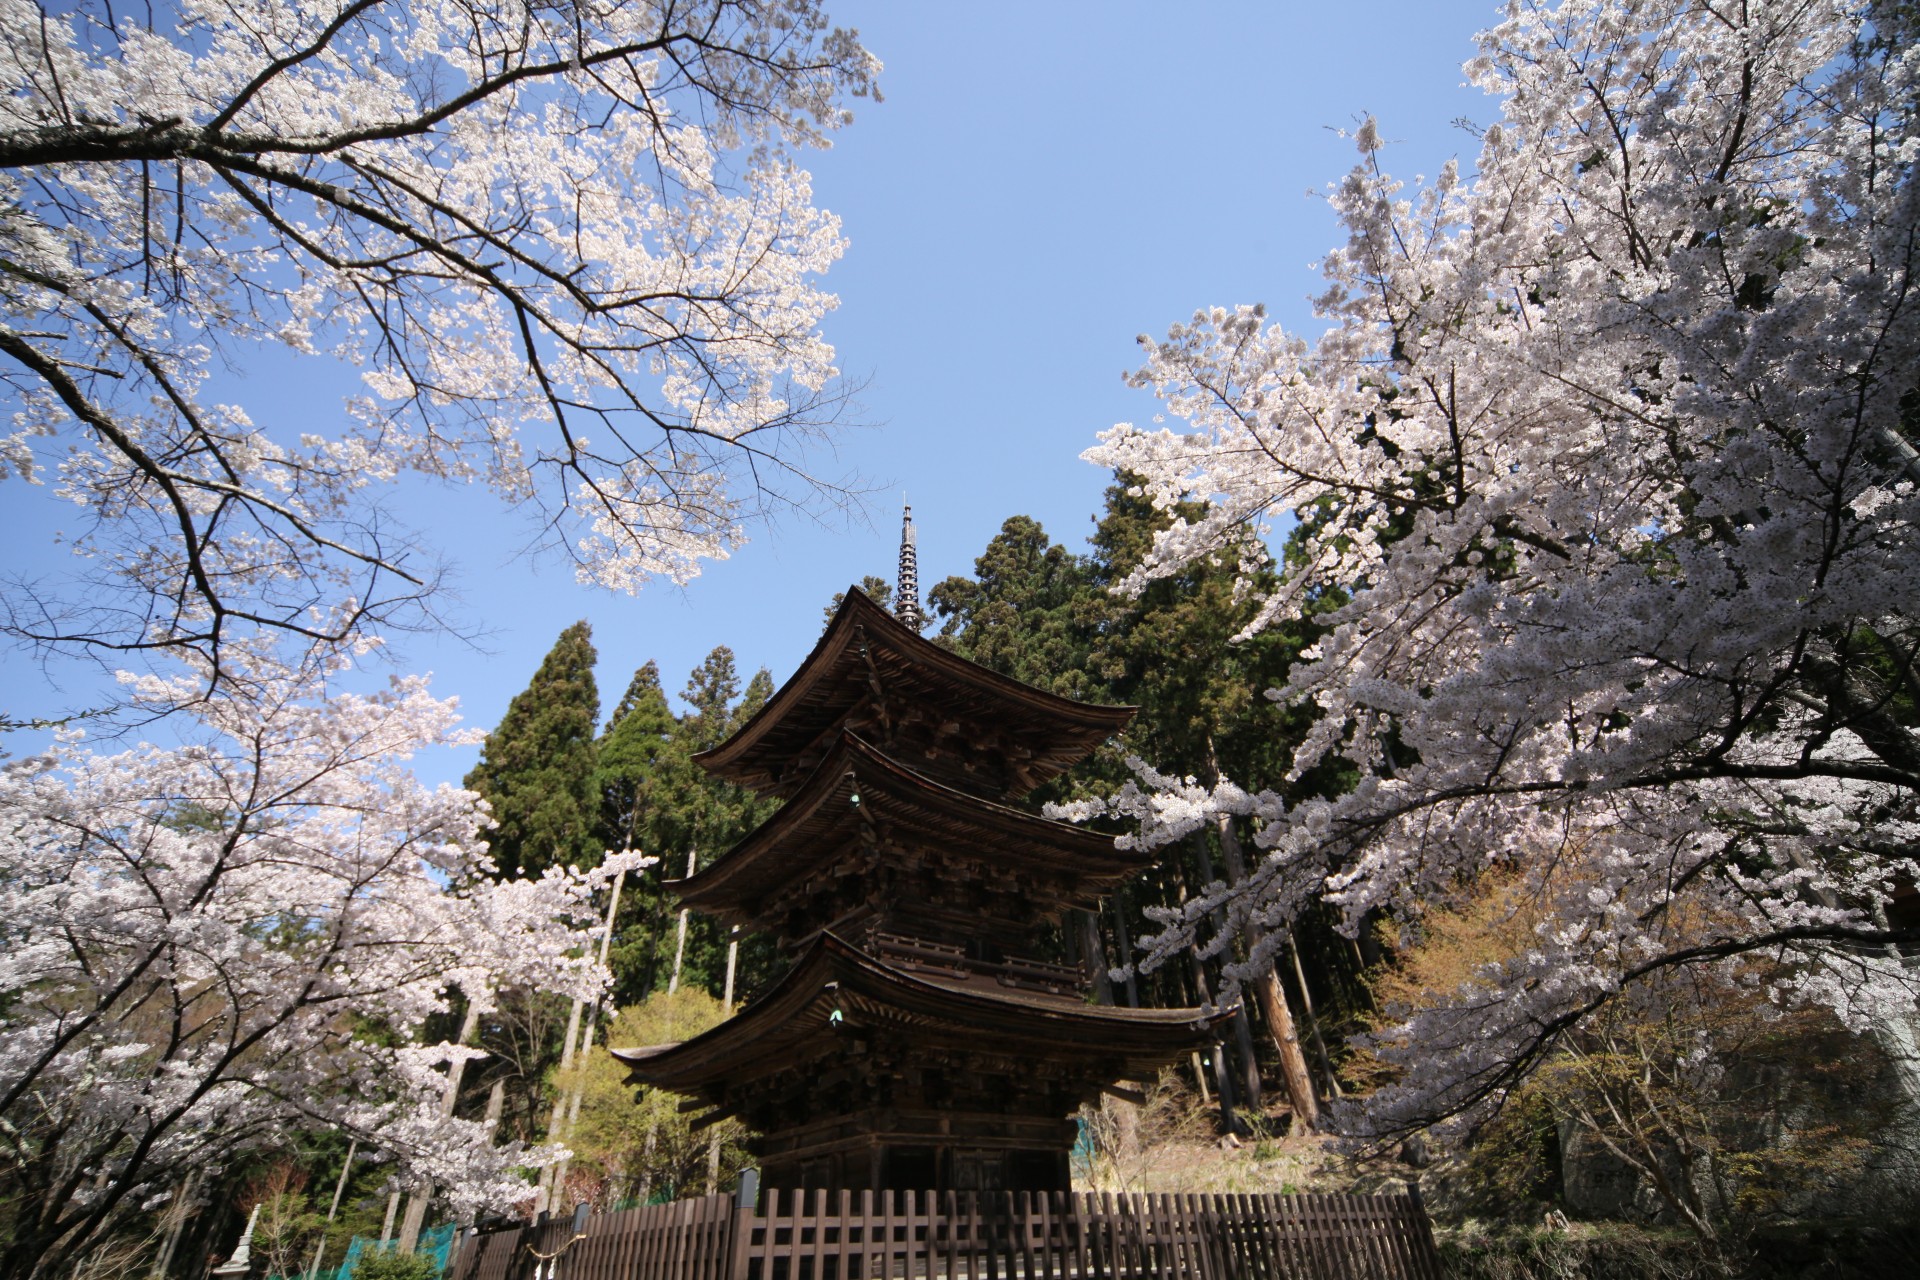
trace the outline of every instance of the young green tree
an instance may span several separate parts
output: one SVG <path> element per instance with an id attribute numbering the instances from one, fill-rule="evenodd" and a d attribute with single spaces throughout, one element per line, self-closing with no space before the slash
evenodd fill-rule
<path id="1" fill-rule="evenodd" d="M 594 786 L 595 730 L 600 705 L 593 671 L 596 658 L 589 625 L 581 620 L 563 631 L 525 690 L 515 696 L 498 727 L 488 735 L 480 763 L 464 778 L 464 784 L 487 799 L 496 825 L 486 833 L 486 843 L 501 876 L 536 875 L 549 866 L 596 866 L 603 852 Z"/>
<path id="2" fill-rule="evenodd" d="M 580 1088 L 582 1099 L 579 1122 L 568 1139 L 576 1154 L 570 1179 L 572 1195 L 606 1207 L 631 1197 L 653 1200 L 700 1193 L 707 1177 L 710 1143 L 717 1135 L 721 1145 L 717 1184 L 724 1190 L 752 1160 L 744 1148 L 745 1128 L 731 1119 L 712 1129 L 694 1130 L 679 1096 L 628 1082 L 626 1068 L 597 1044 L 560 1084 L 566 1089 Z M 683 986 L 671 996 L 663 990 L 617 1012 L 605 1043 L 616 1047 L 642 1046 L 689 1039 L 719 1024 L 728 1015 L 721 1002 L 703 990 Z"/>

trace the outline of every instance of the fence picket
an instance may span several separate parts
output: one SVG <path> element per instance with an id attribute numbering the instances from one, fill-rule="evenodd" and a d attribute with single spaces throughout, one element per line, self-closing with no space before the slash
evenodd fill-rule
<path id="1" fill-rule="evenodd" d="M 462 1234 L 446 1268 L 449 1280 L 892 1280 L 1149 1280 L 1442 1280 L 1430 1225 L 1417 1199 L 1406 1196 L 881 1191 L 863 1193 L 766 1189 L 758 1210 L 716 1195 L 592 1216 L 576 1241 L 570 1220 Z"/>

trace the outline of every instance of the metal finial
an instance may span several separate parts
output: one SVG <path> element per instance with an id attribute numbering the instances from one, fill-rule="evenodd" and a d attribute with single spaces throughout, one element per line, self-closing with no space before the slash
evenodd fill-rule
<path id="1" fill-rule="evenodd" d="M 920 604 L 917 576 L 917 543 L 910 505 L 903 505 L 903 523 L 899 557 L 899 564 L 893 611 L 898 619 L 917 632 L 924 627 L 926 620 Z"/>

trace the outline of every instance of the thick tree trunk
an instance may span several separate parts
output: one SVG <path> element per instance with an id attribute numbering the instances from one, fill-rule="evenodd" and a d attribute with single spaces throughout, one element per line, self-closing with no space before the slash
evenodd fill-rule
<path id="1" fill-rule="evenodd" d="M 1294 1132 L 1311 1132 L 1319 1126 L 1319 1108 L 1292 1018 L 1275 970 L 1269 966 L 1253 983 L 1255 994 L 1280 1053 L 1281 1066 L 1294 1116 Z"/>
<path id="2" fill-rule="evenodd" d="M 1257 1052 L 1251 1029 L 1251 1021 L 1243 1001 L 1236 1008 L 1232 1022 L 1235 1044 L 1243 1075 L 1239 1085 L 1250 1109 L 1259 1112 L 1263 1105 L 1263 1084 L 1260 1075 Z"/>
<path id="3" fill-rule="evenodd" d="M 1120 965 L 1126 972 L 1124 983 L 1126 1005 L 1131 1008 L 1139 1008 L 1139 998 L 1137 980 L 1133 970 L 1133 953 L 1128 929 L 1126 924 L 1127 904 L 1123 895 L 1117 892 L 1111 900 L 1114 919 L 1116 944 Z"/>
<path id="4" fill-rule="evenodd" d="M 1235 1114 L 1236 1098 L 1232 1075 L 1227 1065 L 1225 1043 L 1217 1037 L 1207 1051 L 1212 1070 L 1214 1088 L 1218 1099 L 1222 1126 L 1227 1133 L 1238 1134 L 1244 1126 Z M 1196 948 L 1190 948 L 1188 952 L 1195 983 L 1203 1003 L 1210 1003 L 1212 998 L 1203 962 Z"/>
<path id="5" fill-rule="evenodd" d="M 1096 919 L 1092 913 L 1085 911 L 1078 911 L 1085 960 L 1097 1002 L 1103 1005 L 1113 1005 L 1114 995 L 1107 962 Z"/>
<path id="6" fill-rule="evenodd" d="M 1296 979 L 1316 1056 L 1326 1082 L 1330 1099 L 1340 1099 L 1343 1094 L 1318 1022 L 1302 961 L 1295 931 L 1289 927 L 1286 942 Z"/>
<path id="7" fill-rule="evenodd" d="M 1319 1107 L 1305 1058 L 1277 971 L 1271 963 L 1252 985 L 1278 1052 L 1281 1068 L 1293 1114 L 1295 1132 L 1310 1132 L 1318 1128 Z M 1221 814 L 1215 821 L 1229 875 L 1236 883 L 1246 878 L 1246 866 L 1242 848 L 1229 816 Z M 1248 922 L 1249 945 L 1258 945 L 1265 933 L 1258 925 Z"/>
<path id="8" fill-rule="evenodd" d="M 1262 1107 L 1263 1089 L 1250 1021 L 1244 1003 L 1236 1005 L 1233 1022 L 1235 1044 L 1242 1071 L 1240 1086 L 1249 1108 L 1257 1111 Z M 1214 871 L 1204 831 L 1196 831 L 1191 839 L 1202 883 L 1214 880 Z M 1223 913 L 1216 911 L 1211 918 L 1216 929 L 1224 928 Z"/>
<path id="9" fill-rule="evenodd" d="M 403 1255 L 413 1253 L 416 1248 L 426 1212 L 435 1189 L 431 1183 L 415 1189 L 408 1203 L 396 1252 Z M 455 1110 L 467 1060 L 459 1057 L 449 1064 L 446 1084 L 443 1091 L 441 1115 L 449 1118 Z M 466 1046 L 476 1031 L 480 1015 L 478 1005 L 470 1000 L 456 1045 Z"/>

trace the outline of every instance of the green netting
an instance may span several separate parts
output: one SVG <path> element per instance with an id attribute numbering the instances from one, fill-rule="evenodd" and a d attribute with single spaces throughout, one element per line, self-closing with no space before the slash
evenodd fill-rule
<path id="1" fill-rule="evenodd" d="M 431 1260 L 437 1276 L 445 1274 L 458 1233 L 456 1223 L 446 1223 L 422 1232 L 414 1252 Z M 351 1241 L 339 1266 L 321 1271 L 314 1280 L 349 1280 L 355 1264 L 364 1253 L 393 1250 L 396 1242 L 389 1239 L 384 1245 L 374 1237 L 356 1235 Z M 305 1280 L 305 1275 L 273 1276 L 267 1280 Z"/>

